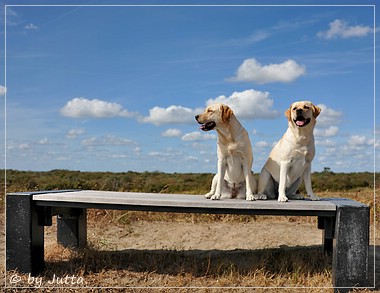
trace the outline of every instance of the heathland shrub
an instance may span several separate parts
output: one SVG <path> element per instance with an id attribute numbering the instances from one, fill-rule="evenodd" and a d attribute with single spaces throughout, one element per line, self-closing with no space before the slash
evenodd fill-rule
<path id="1" fill-rule="evenodd" d="M 54 170 L 46 172 L 7 170 L 6 175 L 7 192 L 21 191 L 44 190 L 76 189 L 122 191 L 165 193 L 175 193 L 204 194 L 209 190 L 213 174 L 207 173 L 179 173 L 145 172 L 140 173 L 136 172 L 122 172 L 118 173 L 106 172 L 86 172 L 63 170 Z M 315 191 L 341 191 L 359 188 L 374 188 L 374 174 L 369 172 L 357 173 L 343 173 L 321 172 L 312 174 L 313 187 Z M 3 169 L 1 173 L 3 183 L 5 173 Z M 300 191 L 303 192 L 303 186 Z"/>

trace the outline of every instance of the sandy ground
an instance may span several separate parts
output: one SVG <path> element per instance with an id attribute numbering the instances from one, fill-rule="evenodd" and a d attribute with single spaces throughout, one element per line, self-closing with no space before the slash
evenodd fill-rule
<path id="1" fill-rule="evenodd" d="M 274 248 L 284 246 L 300 246 L 321 245 L 322 234 L 313 223 L 266 222 L 238 223 L 189 223 L 167 222 L 142 222 L 131 223 L 126 229 L 122 227 L 115 227 L 112 229 L 103 229 L 100 227 L 89 227 L 88 234 L 88 238 L 91 242 L 106 246 L 110 249 L 166 249 L 189 250 L 197 249 L 204 250 L 256 249 L 269 248 Z"/>

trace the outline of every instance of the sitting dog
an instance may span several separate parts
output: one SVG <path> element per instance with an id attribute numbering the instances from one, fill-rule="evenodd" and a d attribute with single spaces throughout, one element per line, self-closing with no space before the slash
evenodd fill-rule
<path id="1" fill-rule="evenodd" d="M 303 179 L 308 196 L 313 200 L 320 200 L 313 192 L 311 182 L 311 164 L 315 154 L 315 147 L 313 131 L 317 117 L 322 110 L 308 101 L 300 101 L 292 104 L 285 114 L 288 119 L 288 128 L 286 132 L 273 148 L 263 168 L 259 177 L 258 192 L 261 197 L 265 197 L 273 199 L 277 196 L 279 202 L 285 202 L 289 199 L 304 199 L 301 195 L 296 193 Z"/>
<path id="2" fill-rule="evenodd" d="M 256 192 L 256 182 L 251 171 L 253 160 L 252 149 L 249 137 L 247 132 L 237 119 L 229 106 L 222 104 L 213 104 L 206 108 L 203 113 L 195 116 L 195 118 L 199 124 L 202 124 L 200 129 L 204 131 L 216 130 L 218 134 L 217 147 L 218 164 L 217 168 L 217 172 L 212 181 L 210 192 L 204 196 L 215 200 L 222 198 L 246 198 L 246 200 L 254 200 L 259 198 L 254 196 Z"/>

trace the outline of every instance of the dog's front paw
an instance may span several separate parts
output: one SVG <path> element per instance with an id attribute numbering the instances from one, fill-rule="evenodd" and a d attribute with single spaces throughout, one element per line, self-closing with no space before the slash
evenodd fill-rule
<path id="1" fill-rule="evenodd" d="M 288 193 L 288 198 L 292 200 L 303 200 L 305 199 L 303 195 L 299 194 L 295 194 L 289 195 Z"/>
<path id="2" fill-rule="evenodd" d="M 211 196 L 211 199 L 214 200 L 218 200 L 222 197 L 221 196 L 220 194 L 215 194 Z"/>
<path id="3" fill-rule="evenodd" d="M 279 202 L 287 202 L 288 200 L 289 199 L 285 196 L 279 196 L 278 199 Z"/>
<path id="4" fill-rule="evenodd" d="M 206 199 L 210 199 L 213 195 L 214 194 L 210 192 L 204 195 Z"/>
<path id="5" fill-rule="evenodd" d="M 252 201 L 256 200 L 255 196 L 251 193 L 252 194 L 247 194 L 246 197 L 247 202 L 248 201 Z"/>
<path id="6" fill-rule="evenodd" d="M 266 200 L 268 198 L 266 194 L 261 193 L 259 194 L 255 194 L 254 197 L 256 200 Z"/>
<path id="7" fill-rule="evenodd" d="M 316 194 L 313 194 L 309 195 L 309 196 L 312 201 L 319 201 L 320 199 L 321 198 L 315 195 Z"/>

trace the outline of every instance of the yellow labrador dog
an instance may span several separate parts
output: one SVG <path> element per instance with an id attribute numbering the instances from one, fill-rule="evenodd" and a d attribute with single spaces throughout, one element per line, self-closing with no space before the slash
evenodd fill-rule
<path id="1" fill-rule="evenodd" d="M 308 101 L 300 101 L 292 104 L 285 114 L 288 119 L 288 128 L 286 132 L 273 148 L 266 163 L 263 168 L 259 177 L 258 192 L 261 197 L 266 197 L 272 199 L 278 197 L 278 201 L 285 202 L 289 199 L 304 199 L 301 195 L 296 193 L 303 179 L 308 196 L 313 200 L 320 200 L 313 192 L 311 182 L 311 163 L 315 154 L 315 148 L 313 130 L 316 123 L 316 119 L 322 110 Z"/>
<path id="2" fill-rule="evenodd" d="M 247 132 L 237 119 L 229 106 L 222 104 L 213 104 L 206 108 L 204 112 L 194 117 L 201 126 L 201 130 L 205 131 L 216 130 L 218 134 L 217 147 L 218 164 L 217 169 L 217 173 L 213 178 L 210 192 L 204 196 L 215 200 L 222 198 L 245 198 L 247 200 L 253 200 L 258 199 L 256 192 L 256 183 L 251 170 L 253 162 L 252 148 L 249 137 Z"/>

